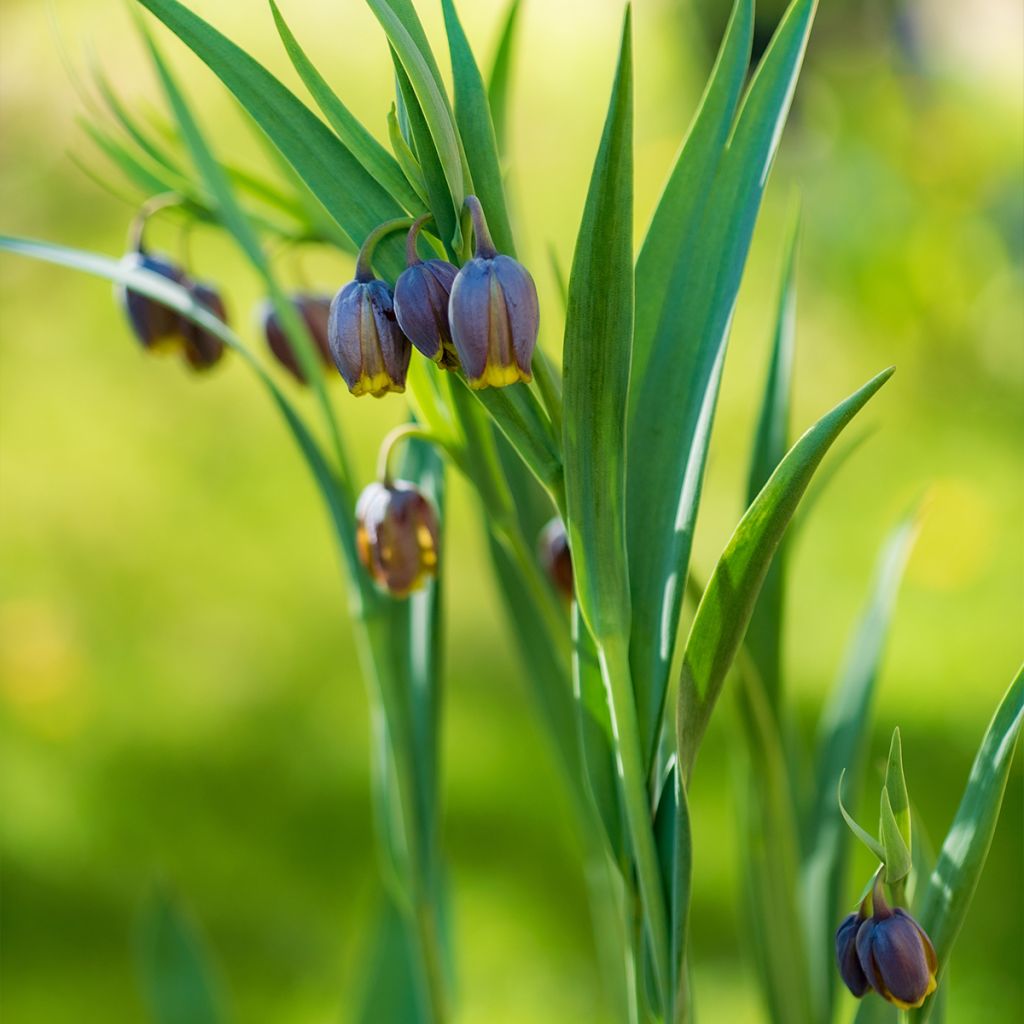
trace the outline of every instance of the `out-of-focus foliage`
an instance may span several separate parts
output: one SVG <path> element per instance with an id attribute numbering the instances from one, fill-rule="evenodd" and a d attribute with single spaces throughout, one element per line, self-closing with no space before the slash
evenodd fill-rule
<path id="1" fill-rule="evenodd" d="M 144 1019 L 133 951 L 137 907 L 160 872 L 189 898 L 242 1020 L 293 1022 L 330 1018 L 363 969 L 356 957 L 379 904 L 371 852 L 365 698 L 321 512 L 283 433 L 236 364 L 195 382 L 171 362 L 142 360 L 104 285 L 4 257 L 0 322 L 0 788 L 4 873 L 0 1013 L 14 1021 L 51 1021 L 92 1004 L 112 1019 Z M 900 371 L 868 413 L 886 422 L 839 474 L 789 552 L 788 683 L 808 724 L 834 674 L 881 536 L 925 484 L 932 487 L 878 685 L 877 735 L 867 764 L 881 780 L 891 725 L 901 724 L 910 785 L 922 817 L 940 837 L 954 815 L 978 740 L 1019 657 L 1024 500 L 1019 470 L 1024 274 L 1019 16 L 1009 0 L 967 5 L 824 4 L 737 311 L 693 562 L 708 571 L 738 516 L 774 308 L 779 238 L 794 181 L 804 194 L 793 422 L 813 422 L 848 385 L 892 361 Z M 443 736 L 447 850 L 454 875 L 464 1020 L 601 1020 L 600 987 L 567 799 L 521 683 L 521 658 L 498 628 L 498 599 L 480 571 L 488 556 L 460 483 L 450 505 L 450 675 Z M 508 130 L 513 206 L 541 292 L 542 344 L 562 336 L 556 283 L 542 274 L 549 240 L 568 267 L 603 113 L 601 105 L 621 13 L 618 2 L 523 3 Z M 11 1 L 0 11 L 1 197 L 4 229 L 117 253 L 133 209 L 98 190 L 64 155 L 104 163 L 73 121 L 80 102 L 66 82 L 43 4 Z M 637 216 L 641 230 L 706 75 L 714 4 L 637 3 Z M 1022 1003 L 1018 915 L 1008 894 L 1021 892 L 1021 772 L 1017 764 L 986 872 L 957 948 L 948 1020 L 1011 1019 Z M 735 811 L 717 789 L 694 787 L 696 987 L 708 1021 L 750 1020 L 758 1011 L 752 968 L 735 919 Z M 359 3 L 340 11 L 296 0 L 280 4 L 289 24 L 357 116 L 384 141 L 391 68 L 373 16 Z M 126 17 L 95 0 L 57 0 L 55 7 L 77 68 L 87 39 L 119 89 L 160 131 L 159 94 Z M 179 48 L 165 47 L 218 149 L 273 180 L 281 174 L 210 74 Z M 198 0 L 192 5 L 298 89 L 268 10 Z M 189 242 L 196 270 L 218 276 L 242 334 L 260 289 L 225 242 L 198 229 Z M 377 440 L 400 412 L 388 404 L 338 403 L 368 479 Z M 330 290 L 351 275 L 347 260 L 315 250 L 280 254 L 281 276 Z M 476 2 L 460 11 L 477 53 L 496 40 L 505 4 Z M 714 723 L 700 761 L 704 775 L 726 771 L 727 712 Z M 437 53 L 444 53 L 439 6 L 420 4 Z M 183 246 L 170 218 L 154 237 L 170 253 Z"/>

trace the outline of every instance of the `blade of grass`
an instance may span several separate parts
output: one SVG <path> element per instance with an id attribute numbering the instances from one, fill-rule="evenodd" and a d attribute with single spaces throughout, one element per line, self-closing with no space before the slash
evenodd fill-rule
<path id="1" fill-rule="evenodd" d="M 706 587 L 686 643 L 680 687 L 677 722 L 678 751 L 684 778 L 688 780 L 704 733 L 728 671 L 740 645 L 769 564 L 802 495 L 827 450 L 853 418 L 892 375 L 891 368 L 879 374 L 825 415 L 800 438 L 776 469 L 735 530 Z"/>

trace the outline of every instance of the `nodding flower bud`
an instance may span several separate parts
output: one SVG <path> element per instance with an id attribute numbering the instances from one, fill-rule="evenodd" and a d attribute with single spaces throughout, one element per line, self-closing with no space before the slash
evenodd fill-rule
<path id="1" fill-rule="evenodd" d="M 889 907 L 882 892 L 880 879 L 876 879 L 872 897 L 874 914 L 859 926 L 856 938 L 856 952 L 865 976 L 871 987 L 887 1001 L 903 1009 L 918 1008 L 936 988 L 937 958 L 930 939 L 914 918 L 903 909 Z"/>
<path id="2" fill-rule="evenodd" d="M 483 211 L 477 198 L 471 195 L 466 197 L 466 204 L 473 219 L 476 238 L 476 253 L 458 273 L 451 290 L 449 317 L 454 345 L 470 386 L 476 389 L 492 386 L 500 387 L 520 381 L 532 380 L 531 363 L 539 328 L 539 310 L 536 288 L 528 271 L 513 258 L 498 253 L 490 237 Z"/>
<path id="3" fill-rule="evenodd" d="M 569 599 L 573 598 L 573 569 L 567 535 L 561 518 L 556 516 L 545 525 L 538 538 L 538 552 L 541 563 L 553 584 L 562 595 Z"/>
<path id="4" fill-rule="evenodd" d="M 330 296 L 299 293 L 290 297 L 295 309 L 304 322 L 315 344 L 319 357 L 324 365 L 331 365 L 332 359 L 328 338 L 328 325 L 331 303 Z M 278 362 L 301 383 L 307 383 L 307 379 L 289 338 L 282 327 L 272 302 L 267 298 L 259 308 L 259 321 L 268 346 Z"/>
<path id="5" fill-rule="evenodd" d="M 861 998 L 871 987 L 858 958 L 856 948 L 856 941 L 858 930 L 867 919 L 863 904 L 858 912 L 848 915 L 842 922 L 836 932 L 835 943 L 837 964 L 842 980 L 855 997 Z"/>
<path id="6" fill-rule="evenodd" d="M 176 311 L 154 299 L 126 287 L 118 289 L 118 296 L 124 308 L 133 331 L 141 345 L 148 350 L 174 349 L 183 341 L 182 319 Z M 141 249 L 128 253 L 121 262 L 127 270 L 145 270 L 159 275 L 179 285 L 186 283 L 186 274 L 182 268 L 163 257 L 151 255 Z"/>
<path id="7" fill-rule="evenodd" d="M 373 483 L 366 487 L 359 497 L 356 508 L 357 532 L 356 539 L 359 558 L 377 585 L 395 597 L 405 597 L 422 586 L 428 577 L 436 576 L 439 559 L 439 531 L 436 515 L 431 504 L 412 483 L 399 480 L 392 483 Z"/>
<path id="8" fill-rule="evenodd" d="M 354 396 L 370 394 L 378 398 L 389 392 L 403 392 L 411 353 L 410 343 L 399 327 L 394 309 L 392 294 L 387 284 L 374 276 L 370 263 L 375 245 L 387 233 L 408 225 L 410 221 L 404 219 L 383 223 L 367 236 L 359 253 L 354 280 L 341 288 L 331 303 L 328 325 L 328 341 L 335 364 Z"/>
<path id="9" fill-rule="evenodd" d="M 218 336 L 190 321 L 182 318 L 182 330 L 184 338 L 184 354 L 190 366 L 198 371 L 208 369 L 219 361 L 225 350 L 225 344 Z M 220 321 L 227 324 L 228 320 L 225 304 L 219 292 L 209 284 L 198 282 L 188 284 L 188 288 L 194 300 Z"/>
<path id="10" fill-rule="evenodd" d="M 459 269 L 443 259 L 434 258 L 423 261 L 417 256 L 416 245 L 421 226 L 431 217 L 427 214 L 417 220 L 408 232 L 406 248 L 407 267 L 395 282 L 394 306 L 399 326 L 415 347 L 425 356 L 447 369 L 458 369 L 459 361 L 453 343 L 448 313 L 451 290 Z"/>
<path id="11" fill-rule="evenodd" d="M 137 339 L 147 351 L 181 351 L 189 365 L 196 370 L 207 370 L 220 360 L 225 347 L 221 339 L 182 316 L 175 310 L 126 286 L 118 293 Z M 141 269 L 155 273 L 187 289 L 195 301 L 220 321 L 227 322 L 225 305 L 218 291 L 208 283 L 193 282 L 184 269 L 164 257 L 152 255 L 139 248 L 124 257 L 123 264 L 130 269 Z"/>

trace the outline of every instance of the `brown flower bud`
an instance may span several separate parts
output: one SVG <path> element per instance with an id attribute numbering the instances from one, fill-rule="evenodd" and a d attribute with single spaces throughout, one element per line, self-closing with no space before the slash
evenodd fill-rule
<path id="1" fill-rule="evenodd" d="M 360 560 L 375 582 L 394 597 L 405 597 L 422 586 L 428 577 L 436 575 L 439 561 L 439 532 L 436 514 L 431 504 L 412 483 L 396 480 L 393 484 L 372 483 L 363 490 L 356 505 L 357 535 L 357 549 Z"/>

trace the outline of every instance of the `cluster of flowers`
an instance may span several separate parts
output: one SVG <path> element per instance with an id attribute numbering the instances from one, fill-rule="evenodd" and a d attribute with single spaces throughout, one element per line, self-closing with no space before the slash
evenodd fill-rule
<path id="1" fill-rule="evenodd" d="M 836 954 L 840 974 L 847 987 L 858 999 L 873 990 L 890 1003 L 905 1009 L 918 1008 L 936 988 L 937 956 L 928 935 L 912 916 L 901 907 L 891 908 L 884 897 L 880 877 L 876 877 L 870 899 L 874 908 L 871 917 L 867 915 L 867 896 L 858 911 L 845 917 L 836 934 Z"/>
<path id="2" fill-rule="evenodd" d="M 406 242 L 407 266 L 392 292 L 387 283 L 375 277 L 371 268 L 374 247 L 386 233 L 409 224 L 408 220 L 384 224 L 369 235 L 360 252 L 354 280 L 343 286 L 332 299 L 322 295 L 298 293 L 290 298 L 311 333 L 325 366 L 333 362 L 354 396 L 403 392 L 413 346 L 444 369 L 463 371 L 471 388 L 498 387 L 531 379 L 531 364 L 540 324 L 536 287 L 528 271 L 519 262 L 495 250 L 479 200 L 470 195 L 466 200 L 476 235 L 475 255 L 460 269 L 442 258 L 421 259 L 416 251 L 420 233 L 430 214 L 412 223 Z M 197 327 L 164 304 L 125 287 L 120 295 L 136 337 L 147 351 L 179 350 L 193 369 L 207 369 L 220 361 L 225 345 L 214 335 Z M 166 257 L 150 254 L 143 245 L 141 223 L 132 250 L 124 259 L 129 268 L 151 271 L 186 288 L 200 305 L 226 324 L 225 302 L 213 285 L 193 281 L 186 270 Z M 259 314 L 263 333 L 273 355 L 300 381 L 305 383 L 305 374 L 271 303 L 265 302 Z"/>
<path id="3" fill-rule="evenodd" d="M 447 370 L 462 370 L 471 388 L 498 387 L 531 379 L 531 363 L 540 324 L 536 287 L 527 269 L 511 257 L 498 253 L 491 239 L 480 203 L 473 195 L 465 202 L 473 219 L 476 242 L 475 255 L 460 269 L 440 257 L 422 261 L 416 252 L 419 233 L 429 214 L 416 221 L 408 232 L 406 247 L 407 269 L 398 277 L 393 295 L 387 284 L 374 276 L 369 263 L 377 232 L 366 241 L 357 263 L 355 279 L 337 293 L 331 307 L 327 336 L 335 363 L 353 395 L 403 392 L 412 347 Z"/>
<path id="4" fill-rule="evenodd" d="M 463 372 L 470 388 L 499 387 L 532 380 L 531 365 L 539 328 L 537 289 L 526 267 L 495 249 L 482 208 L 476 196 L 468 196 L 465 203 L 474 224 L 475 254 L 461 269 L 441 258 L 420 259 L 417 251 L 421 230 L 431 217 L 385 223 L 369 235 L 359 253 L 354 280 L 343 286 L 334 297 L 298 292 L 289 298 L 309 332 L 323 365 L 333 363 L 354 396 L 403 392 L 413 347 L 444 369 Z M 439 530 L 435 509 L 411 482 L 386 479 L 370 484 L 360 495 L 356 509 L 358 555 L 374 582 L 395 597 L 405 597 L 438 572 Z M 147 351 L 179 351 L 193 369 L 206 370 L 220 361 L 225 347 L 221 339 L 154 299 L 125 287 L 119 294 L 136 337 Z M 187 271 L 166 257 L 148 253 L 142 238 L 146 217 L 162 204 L 141 213 L 125 263 L 131 269 L 145 269 L 184 287 L 202 307 L 226 324 L 228 315 L 221 295 L 211 284 L 193 281 Z M 572 568 L 563 524 L 556 518 L 540 534 L 539 557 L 557 589 L 571 597 Z M 258 319 L 271 354 L 302 384 L 307 377 L 272 302 L 264 301 Z M 371 269 L 374 247 L 388 232 L 407 227 L 406 266 L 393 291 Z"/>

